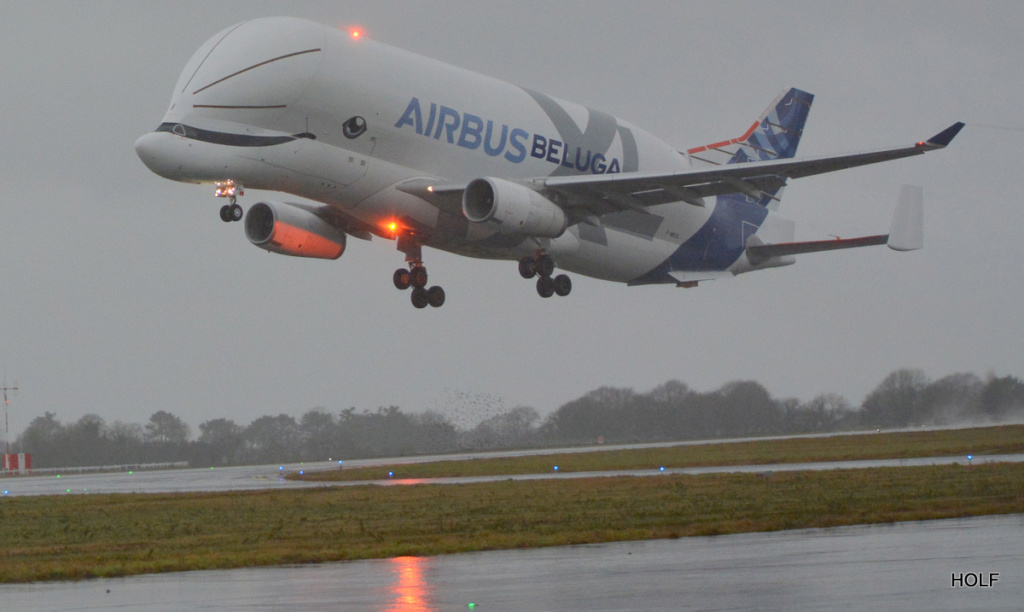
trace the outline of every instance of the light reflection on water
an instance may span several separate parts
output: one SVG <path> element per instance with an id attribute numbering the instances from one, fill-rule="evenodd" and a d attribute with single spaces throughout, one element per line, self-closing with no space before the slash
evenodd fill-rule
<path id="1" fill-rule="evenodd" d="M 395 597 L 384 610 L 388 612 L 428 612 L 434 609 L 430 600 L 433 589 L 425 578 L 424 574 L 430 563 L 430 559 L 421 557 L 396 557 L 389 560 L 390 569 L 396 581 L 388 590 Z"/>

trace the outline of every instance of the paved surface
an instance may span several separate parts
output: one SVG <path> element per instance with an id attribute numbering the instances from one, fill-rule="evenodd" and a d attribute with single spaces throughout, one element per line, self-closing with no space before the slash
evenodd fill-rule
<path id="1" fill-rule="evenodd" d="M 360 610 L 402 612 L 454 610 L 496 611 L 617 610 L 895 610 L 1019 610 L 1024 599 L 1024 514 L 978 518 L 623 543 L 302 566 L 183 573 L 83 582 L 1 586 L 0 595 L 4 610 L 32 611 L 53 610 Z M 952 586 L 956 574 L 968 574 L 962 586 Z"/>
<path id="2" fill-rule="evenodd" d="M 1019 610 L 1024 597 L 1024 514 L 996 517 L 639 542 L 289 567 L 193 572 L 82 582 L 0 586 L 0 607 L 4 610 L 277 610 L 314 609 L 419 612 L 430 610 L 838 610 L 882 609 L 921 610 Z M 31 495 L 240 490 L 326 486 L 282 479 L 282 472 L 337 467 L 336 461 L 314 464 L 2 478 L 0 495 Z M 1024 454 L 881 461 L 864 461 L 585 473 L 548 473 L 513 477 L 523 479 L 675 473 L 756 472 L 1011 461 L 1024 463 Z M 399 478 L 376 481 L 380 485 L 471 482 L 511 477 L 405 480 Z M 377 465 L 435 460 L 449 456 L 351 461 L 345 465 Z M 547 450 L 459 455 L 453 458 L 551 453 Z"/>
<path id="3" fill-rule="evenodd" d="M 303 470 L 320 470 L 337 468 L 337 462 L 232 467 L 211 469 L 189 469 L 131 472 L 56 475 L 0 478 L 0 496 L 117 493 L 145 493 L 247 490 L 281 488 L 307 488 L 372 484 L 392 486 L 414 484 L 458 484 L 515 479 L 520 480 L 630 475 L 635 476 L 656 476 L 660 474 L 691 474 L 846 469 L 874 467 L 895 467 L 919 465 L 978 464 L 990 462 L 1024 462 L 1024 454 L 1010 455 L 974 456 L 970 461 L 965 457 L 939 457 L 907 459 L 709 467 L 593 472 L 551 472 L 543 474 L 512 475 L 456 478 L 402 479 L 398 469 L 395 478 L 372 481 L 329 483 L 294 481 L 283 478 L 285 473 Z M 487 454 L 349 461 L 344 464 L 355 466 L 419 462 L 456 458 L 469 458 L 493 455 Z"/>

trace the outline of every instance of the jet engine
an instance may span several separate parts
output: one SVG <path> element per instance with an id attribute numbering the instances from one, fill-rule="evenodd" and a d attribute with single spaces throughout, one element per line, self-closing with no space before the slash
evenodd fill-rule
<path id="1" fill-rule="evenodd" d="M 251 243 L 270 252 L 300 257 L 327 259 L 337 259 L 343 254 L 346 243 L 346 235 L 313 213 L 295 205 L 285 203 L 259 202 L 252 206 L 248 211 L 245 218 L 245 233 Z"/>
<path id="2" fill-rule="evenodd" d="M 462 206 L 464 214 L 473 223 L 489 223 L 500 233 L 553 238 L 560 236 L 565 231 L 567 224 L 567 217 L 561 208 L 537 192 L 523 185 L 502 179 L 488 177 L 476 179 L 469 183 L 463 193 Z"/>

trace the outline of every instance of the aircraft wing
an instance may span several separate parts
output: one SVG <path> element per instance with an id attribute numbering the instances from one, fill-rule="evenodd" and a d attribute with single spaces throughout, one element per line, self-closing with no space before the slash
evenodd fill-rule
<path id="1" fill-rule="evenodd" d="M 561 193 L 564 207 L 589 209 L 593 214 L 602 214 L 611 210 L 633 210 L 644 213 L 645 206 L 677 201 L 684 201 L 697 206 L 704 206 L 704 198 L 729 193 L 742 193 L 757 200 L 786 185 L 787 180 L 918 155 L 947 146 L 963 127 L 965 123 L 958 122 L 927 140 L 908 146 L 858 153 L 802 159 L 789 159 L 724 165 L 714 168 L 668 174 L 622 174 L 590 176 L 552 177 L 539 181 L 545 190 Z"/>
<path id="2" fill-rule="evenodd" d="M 646 206 L 681 201 L 704 207 L 704 198 L 731 193 L 742 193 L 758 201 L 785 186 L 789 178 L 798 178 L 918 155 L 946 147 L 966 124 L 958 122 L 932 137 L 913 145 L 848 154 L 799 159 L 789 159 L 722 165 L 716 168 L 693 170 L 669 174 L 645 173 L 631 173 L 539 178 L 526 181 L 531 187 L 546 195 L 558 194 L 551 198 L 579 221 L 591 215 L 599 215 L 625 210 L 647 213 Z M 461 200 L 466 184 L 452 184 L 436 178 L 420 177 L 404 181 L 396 188 L 426 200 L 446 212 L 461 214 Z"/>

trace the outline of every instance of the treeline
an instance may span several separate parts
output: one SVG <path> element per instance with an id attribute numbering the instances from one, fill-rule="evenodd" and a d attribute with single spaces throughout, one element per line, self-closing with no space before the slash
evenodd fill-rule
<path id="1" fill-rule="evenodd" d="M 902 369 L 891 373 L 855 408 L 839 395 L 823 394 L 805 403 L 792 399 L 774 399 L 760 383 L 749 381 L 731 382 L 712 392 L 699 393 L 680 381 L 670 381 L 644 394 L 623 388 L 602 387 L 564 405 L 543 420 L 533 407 L 517 407 L 489 417 L 470 429 L 459 428 L 438 411 L 407 415 L 396 406 L 358 413 L 353 407 L 334 414 L 321 409 L 310 410 L 297 419 L 289 415 L 263 416 L 244 426 L 223 417 L 202 422 L 197 437 L 183 420 L 165 411 L 155 412 L 145 425 L 116 421 L 109 424 L 93 413 L 63 425 L 51 411 L 33 420 L 15 443 L 16 449 L 31 453 L 36 468 L 148 463 L 186 460 L 193 466 L 310 461 L 597 443 L 623 443 L 807 433 L 976 422 L 985 423 L 1024 419 L 1024 382 L 1012 376 L 983 380 L 973 374 L 955 374 L 932 381 L 920 370 Z"/>

